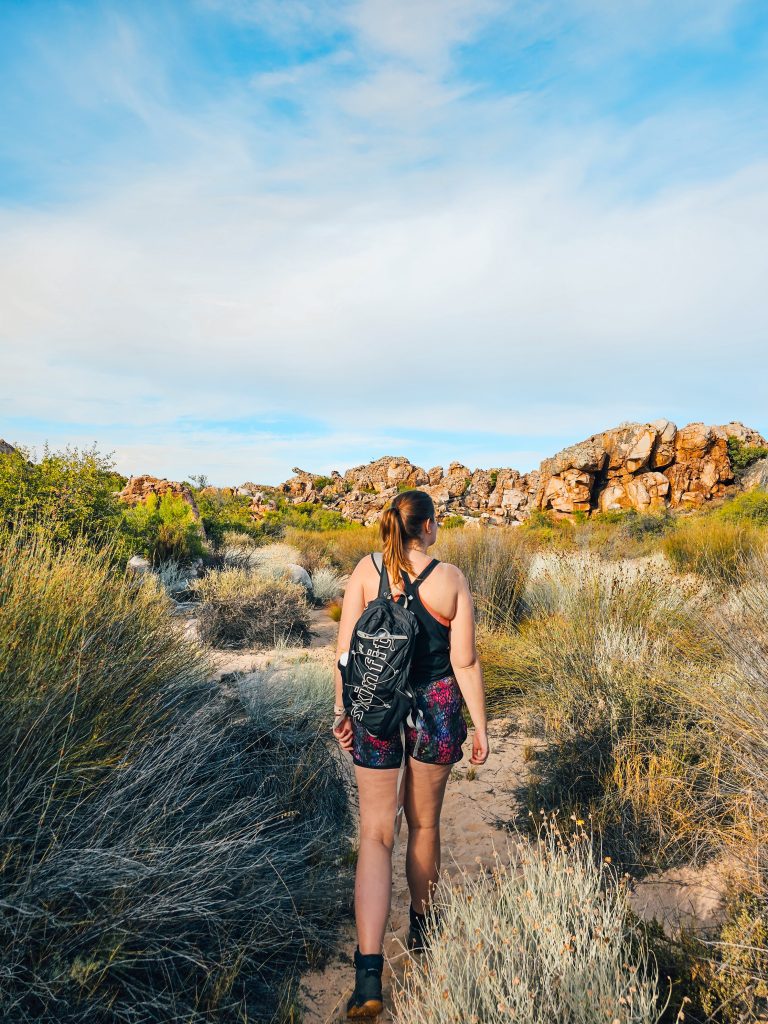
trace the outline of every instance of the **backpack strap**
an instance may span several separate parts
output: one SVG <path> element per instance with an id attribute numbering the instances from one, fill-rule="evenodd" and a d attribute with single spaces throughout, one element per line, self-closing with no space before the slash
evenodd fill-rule
<path id="1" fill-rule="evenodd" d="M 431 573 L 439 563 L 438 558 L 433 558 L 432 560 L 413 581 L 410 585 L 413 590 L 417 590 L 420 585 Z"/>
<path id="2" fill-rule="evenodd" d="M 372 552 L 371 558 L 379 574 L 380 580 L 379 582 L 378 597 L 391 597 L 391 585 L 389 580 L 388 573 L 383 561 L 383 556 L 381 552 Z"/>

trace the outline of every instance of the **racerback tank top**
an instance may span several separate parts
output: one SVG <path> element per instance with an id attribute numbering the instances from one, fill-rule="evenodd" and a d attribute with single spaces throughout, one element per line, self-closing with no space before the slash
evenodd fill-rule
<path id="1" fill-rule="evenodd" d="M 410 676 L 412 683 L 417 687 L 453 674 L 450 659 L 450 628 L 435 618 L 422 602 L 419 591 L 420 585 L 439 563 L 435 557 L 412 582 L 406 573 L 403 573 L 405 595 L 395 599 L 402 604 L 408 596 L 407 608 L 418 618 L 419 630 L 416 638 Z M 377 569 L 381 575 L 377 561 L 373 559 Z"/>

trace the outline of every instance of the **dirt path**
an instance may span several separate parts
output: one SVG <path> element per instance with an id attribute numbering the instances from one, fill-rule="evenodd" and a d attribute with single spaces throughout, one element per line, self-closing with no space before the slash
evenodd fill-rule
<path id="1" fill-rule="evenodd" d="M 526 774 L 523 750 L 525 742 L 509 720 L 494 720 L 489 727 L 491 754 L 488 763 L 474 772 L 466 761 L 472 747 L 466 742 L 464 760 L 454 767 L 448 785 L 441 822 L 444 868 L 454 876 L 463 870 L 478 871 L 480 865 L 492 866 L 495 847 L 501 853 L 507 849 L 506 835 L 494 826 L 495 819 L 508 820 L 514 816 L 516 809 L 514 790 Z M 306 975 L 301 984 L 306 1024 L 328 1024 L 345 1019 L 346 1000 L 351 993 L 353 980 L 352 956 L 355 946 L 355 933 L 352 921 L 348 919 L 344 923 L 339 954 L 322 971 Z M 393 860 L 393 891 L 391 916 L 385 942 L 385 1002 L 389 1006 L 393 971 L 400 973 L 405 955 L 401 944 L 407 933 L 409 898 L 404 866 L 407 826 L 404 822 Z M 329 648 L 335 643 L 335 622 L 333 630 L 327 629 L 323 632 Z M 379 1021 L 392 1020 L 386 1009 Z"/>

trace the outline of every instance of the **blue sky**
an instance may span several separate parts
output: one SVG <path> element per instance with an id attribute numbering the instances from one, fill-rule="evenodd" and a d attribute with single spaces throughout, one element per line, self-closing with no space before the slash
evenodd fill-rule
<path id="1" fill-rule="evenodd" d="M 216 483 L 282 480 L 295 465 L 326 472 L 387 454 L 405 454 L 423 466 L 450 462 L 531 468 L 558 448 L 625 420 L 744 421 L 768 434 L 767 402 L 768 7 L 752 0 L 296 0 L 69 0 L 1 0 L 0 10 L 0 436 L 30 445 L 98 442 L 124 470 L 177 477 L 203 472 Z"/>

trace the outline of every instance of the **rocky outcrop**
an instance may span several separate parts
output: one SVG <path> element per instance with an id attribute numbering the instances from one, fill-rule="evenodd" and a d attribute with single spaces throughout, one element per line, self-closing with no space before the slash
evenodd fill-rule
<path id="1" fill-rule="evenodd" d="M 421 488 L 432 496 L 439 515 L 455 514 L 496 524 L 525 520 L 533 510 L 550 511 L 557 515 L 623 510 L 691 509 L 723 497 L 735 488 L 734 476 L 728 453 L 728 438 L 736 438 L 747 446 L 766 444 L 757 432 L 738 423 L 710 427 L 695 422 L 679 429 L 671 421 L 663 419 L 648 423 L 630 423 L 599 433 L 544 460 L 538 470 L 523 474 L 511 468 L 472 469 L 458 462 L 425 470 L 403 457 L 385 457 L 325 478 L 296 468 L 293 477 L 276 489 L 291 502 L 321 503 L 356 521 L 367 524 L 377 521 L 386 505 L 402 489 Z"/>
<path id="2" fill-rule="evenodd" d="M 193 495 L 190 489 L 186 484 L 148 475 L 142 475 L 130 478 L 123 490 L 118 493 L 118 498 L 132 506 L 146 501 L 149 496 L 153 494 L 160 497 L 169 494 L 180 498 L 189 505 L 196 520 L 200 520 L 199 511 Z"/>
<path id="3" fill-rule="evenodd" d="M 540 488 L 534 503 L 534 507 L 564 513 L 633 509 L 644 511 L 662 508 L 696 508 L 711 500 L 724 497 L 735 480 L 728 452 L 728 438 L 736 438 L 748 446 L 764 443 L 758 433 L 738 423 L 709 427 L 701 423 L 693 423 L 679 429 L 667 419 L 649 423 L 624 425 L 593 436 L 542 462 Z"/>
<path id="4" fill-rule="evenodd" d="M 0 438 L 0 455 L 5 454 L 12 454 L 16 452 L 16 449 L 11 445 Z"/>

